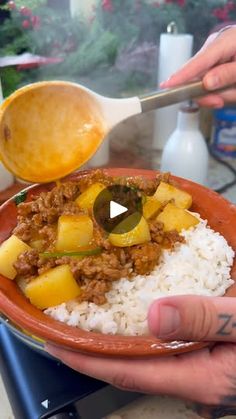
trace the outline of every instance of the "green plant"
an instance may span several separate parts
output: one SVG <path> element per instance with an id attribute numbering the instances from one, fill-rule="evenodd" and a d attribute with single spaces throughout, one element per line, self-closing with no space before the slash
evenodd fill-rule
<path id="1" fill-rule="evenodd" d="M 119 44 L 119 41 L 116 35 L 109 31 L 103 31 L 97 35 L 95 39 L 94 36 L 88 36 L 88 39 L 83 42 L 80 48 L 70 54 L 65 60 L 60 67 L 59 71 L 65 73 L 70 67 L 70 76 L 83 75 L 101 65 L 104 66 L 112 66 L 115 61 Z"/>
<path id="2" fill-rule="evenodd" d="M 0 68 L 0 76 L 2 87 L 4 94 L 6 97 L 12 93 L 21 82 L 23 77 L 22 73 L 18 72 L 14 68 L 10 67 L 5 67 L 7 68 Z"/>
<path id="3" fill-rule="evenodd" d="M 15 0 L 7 3 L 4 7 L 10 9 L 10 17 L 6 19 L 0 27 L 0 56 L 20 54 L 26 52 L 47 57 L 58 57 L 63 61 L 59 64 L 36 68 L 19 72 L 15 68 L 0 70 L 5 94 L 8 94 L 21 84 L 43 79 L 61 78 L 83 82 L 94 88 L 102 86 L 105 91 L 107 85 L 113 94 L 128 94 L 141 88 L 147 90 L 155 87 L 156 71 L 154 60 L 148 69 L 144 66 L 136 65 L 141 55 L 145 56 L 145 44 L 155 48 L 157 55 L 157 47 L 160 34 L 165 31 L 170 21 L 175 21 L 180 32 L 186 32 L 194 34 L 194 45 L 195 51 L 199 49 L 211 30 L 218 24 L 236 19 L 236 0 L 169 0 L 148 2 L 144 0 L 100 0 L 89 21 L 71 17 L 69 11 L 56 10 L 47 6 L 47 0 Z M 120 59 L 122 66 L 116 66 Z"/>
<path id="4" fill-rule="evenodd" d="M 151 41 L 156 43 L 161 33 L 166 31 L 167 26 L 171 21 L 175 21 L 180 32 L 187 32 L 194 35 L 195 46 L 195 50 L 199 49 L 203 41 L 207 36 L 211 29 L 217 24 L 236 19 L 236 0 L 173 0 L 155 1 L 147 3 L 145 0 L 128 0 L 124 2 L 123 0 L 104 0 L 99 3 L 96 12 L 96 17 L 105 29 L 111 30 L 121 38 L 123 44 L 133 41 L 141 42 L 144 41 Z"/>
<path id="5" fill-rule="evenodd" d="M 26 0 L 28 1 L 22 0 L 15 0 L 16 7 L 18 8 L 23 7 L 27 5 L 27 8 L 29 8 L 33 10 L 38 8 L 38 7 L 46 4 L 46 0 Z"/>

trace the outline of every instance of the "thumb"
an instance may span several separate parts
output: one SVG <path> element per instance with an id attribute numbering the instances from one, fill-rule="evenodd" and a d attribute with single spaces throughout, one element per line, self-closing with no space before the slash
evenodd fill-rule
<path id="1" fill-rule="evenodd" d="M 159 338 L 170 340 L 213 341 L 217 341 L 236 342 L 236 302 L 235 298 L 227 297 L 207 297 L 187 295 L 183 296 L 177 296 L 162 298 L 153 302 L 149 310 L 148 317 L 148 321 L 150 332 Z"/>

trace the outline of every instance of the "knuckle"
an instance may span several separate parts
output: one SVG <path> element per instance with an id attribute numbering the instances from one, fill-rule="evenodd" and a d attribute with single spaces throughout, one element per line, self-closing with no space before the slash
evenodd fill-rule
<path id="1" fill-rule="evenodd" d="M 209 301 L 204 298 L 200 298 L 197 303 L 197 310 L 193 310 L 193 316 L 191 324 L 191 338 L 198 340 L 204 341 L 205 340 L 210 336 L 212 328 L 215 323 L 216 320 L 215 311 L 213 307 Z"/>
<path id="2" fill-rule="evenodd" d="M 113 386 L 122 390 L 131 391 L 137 391 L 138 389 L 136 385 L 135 381 L 133 377 L 121 372 L 122 373 L 119 373 L 113 377 L 112 384 Z"/>
<path id="3" fill-rule="evenodd" d="M 207 405 L 215 406 L 219 406 L 221 404 L 222 398 L 223 393 L 222 388 L 226 384 L 222 384 L 223 376 L 224 375 L 218 375 L 217 378 L 215 373 L 208 371 L 209 376 L 207 382 L 207 387 L 206 384 L 202 386 L 199 396 L 200 396 L 198 401 L 202 404 Z"/>
<path id="4" fill-rule="evenodd" d="M 226 345 L 220 346 L 218 350 L 218 354 L 220 355 L 220 362 L 218 367 L 223 373 L 226 377 L 231 377 L 232 375 L 236 375 L 236 345 L 234 344 L 228 343 L 226 347 Z"/>
<path id="5" fill-rule="evenodd" d="M 229 67 L 225 65 L 224 64 L 221 68 L 221 69 L 218 74 L 219 82 L 220 80 L 220 85 L 224 85 L 230 78 L 231 77 L 231 73 Z"/>
<path id="6" fill-rule="evenodd" d="M 210 405 L 215 407 L 220 406 L 221 402 L 221 396 L 218 389 L 217 389 L 213 387 L 211 391 L 210 389 L 208 392 L 205 391 L 201 399 L 201 403 L 205 405 Z"/>
<path id="7" fill-rule="evenodd" d="M 226 83 L 233 83 L 236 79 L 236 71 L 235 73 L 236 68 L 236 64 L 234 63 L 228 63 L 220 66 L 218 73 L 218 77 L 221 85 L 223 85 Z"/>
<path id="8" fill-rule="evenodd" d="M 201 397 L 201 403 L 210 405 L 215 406 L 225 405 L 234 406 L 236 405 L 236 382 L 235 378 L 236 368 L 236 345 L 232 344 L 217 345 L 213 351 L 213 357 L 212 362 L 209 366 L 208 371 L 208 391 L 203 391 L 207 389 L 204 385 Z"/>

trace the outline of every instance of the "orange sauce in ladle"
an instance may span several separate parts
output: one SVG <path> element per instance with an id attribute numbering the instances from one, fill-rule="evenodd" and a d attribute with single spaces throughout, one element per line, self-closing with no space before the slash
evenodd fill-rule
<path id="1" fill-rule="evenodd" d="M 30 85 L 17 91 L 4 102 L 0 109 L 0 158 L 5 166 L 16 176 L 30 182 L 47 182 L 61 178 L 80 167 L 94 154 L 104 138 L 106 130 L 99 104 L 87 91 L 74 84 L 63 82 L 43 82 L 36 85 Z"/>
<path id="2" fill-rule="evenodd" d="M 62 81 L 34 83 L 18 90 L 5 101 L 0 107 L 0 158 L 5 166 L 16 176 L 31 182 L 46 182 L 61 178 L 79 168 L 94 154 L 106 135 L 115 125 L 131 116 L 166 106 L 172 105 L 184 100 L 194 99 L 208 93 L 201 80 L 171 89 L 156 91 L 140 97 L 134 97 L 123 99 L 106 98 L 76 84 Z"/>

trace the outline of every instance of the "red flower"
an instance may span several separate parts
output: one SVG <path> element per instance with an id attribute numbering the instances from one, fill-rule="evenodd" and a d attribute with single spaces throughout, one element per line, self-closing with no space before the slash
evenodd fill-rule
<path id="1" fill-rule="evenodd" d="M 11 10 L 15 10 L 16 9 L 16 5 L 14 1 L 9 1 L 7 4 L 9 9 Z"/>
<path id="2" fill-rule="evenodd" d="M 108 11 L 106 12 L 111 12 L 113 11 L 113 7 L 112 0 L 102 0 L 102 6 L 103 10 Z"/>
<path id="3" fill-rule="evenodd" d="M 225 21 L 229 19 L 228 12 L 228 11 L 227 7 L 222 7 L 224 8 L 216 8 L 213 10 L 213 14 L 216 18 L 220 20 Z"/>
<path id="4" fill-rule="evenodd" d="M 31 22 L 34 29 L 37 30 L 40 28 L 41 24 L 41 20 L 39 16 L 32 16 L 31 18 Z"/>
<path id="5" fill-rule="evenodd" d="M 32 16 L 32 10 L 30 8 L 23 6 L 20 8 L 20 12 L 22 16 L 26 16 L 28 17 Z"/>
<path id="6" fill-rule="evenodd" d="M 234 1 L 231 0 L 229 1 L 228 2 L 225 6 L 229 12 L 235 9 L 235 5 Z"/>
<path id="7" fill-rule="evenodd" d="M 22 21 L 22 27 L 25 29 L 29 29 L 30 27 L 30 21 L 25 19 L 25 20 Z"/>
<path id="8" fill-rule="evenodd" d="M 185 6 L 186 2 L 186 0 L 165 0 L 165 3 L 168 4 L 175 4 L 175 2 L 178 6 L 183 7 Z"/>

